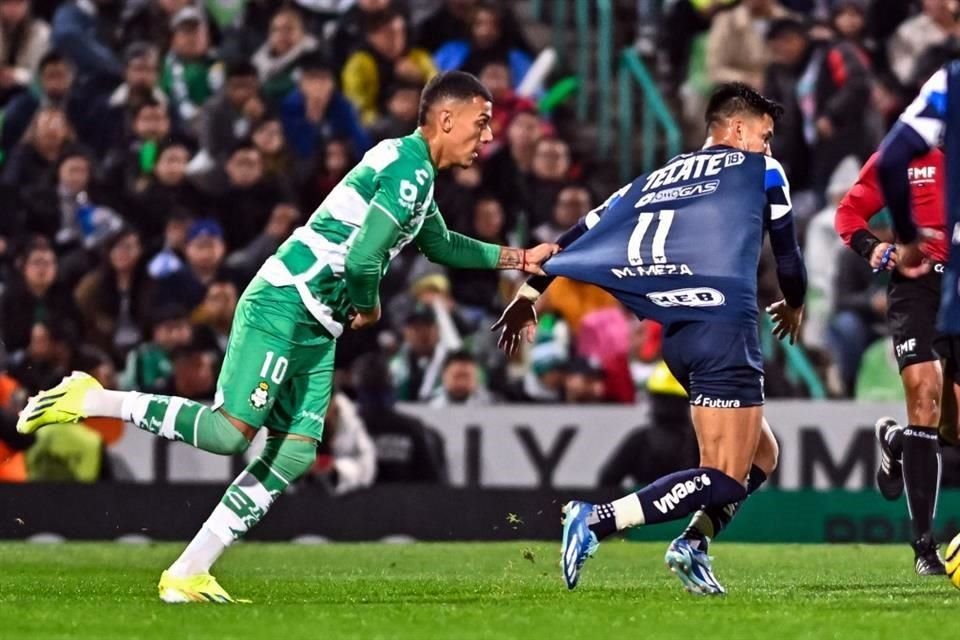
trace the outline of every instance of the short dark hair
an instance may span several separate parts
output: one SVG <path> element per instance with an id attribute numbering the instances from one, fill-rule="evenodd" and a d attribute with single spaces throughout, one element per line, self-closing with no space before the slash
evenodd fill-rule
<path id="1" fill-rule="evenodd" d="M 41 73 L 48 66 L 55 64 L 63 64 L 71 67 L 69 60 L 60 52 L 54 49 L 47 52 L 40 59 L 38 65 L 38 73 Z"/>
<path id="2" fill-rule="evenodd" d="M 774 101 L 768 99 L 746 84 L 739 82 L 721 84 L 711 95 L 705 114 L 706 123 L 708 127 L 717 123 L 738 113 L 749 113 L 756 116 L 769 115 L 776 123 L 783 114 L 783 107 Z"/>
<path id="3" fill-rule="evenodd" d="M 444 359 L 443 368 L 445 370 L 452 364 L 456 363 L 477 364 L 477 358 L 469 351 L 464 349 L 461 349 L 450 352 Z"/>
<path id="4" fill-rule="evenodd" d="M 418 117 L 418 124 L 425 125 L 430 108 L 437 102 L 444 99 L 451 99 L 465 101 L 480 97 L 487 101 L 492 102 L 493 98 L 488 89 L 473 75 L 462 71 L 449 71 L 435 76 L 426 85 L 421 95 Z"/>
<path id="5" fill-rule="evenodd" d="M 248 60 L 235 60 L 228 63 L 225 67 L 225 79 L 238 78 L 258 77 L 258 73 L 256 67 Z"/>
<path id="6" fill-rule="evenodd" d="M 136 101 L 132 101 L 130 108 L 130 113 L 133 119 L 136 119 L 139 115 L 141 111 L 147 108 L 160 108 L 166 110 L 164 105 L 151 95 Z"/>
<path id="7" fill-rule="evenodd" d="M 805 38 L 809 37 L 809 30 L 808 25 L 804 22 L 795 18 L 789 17 L 784 17 L 772 21 L 766 33 L 765 40 L 768 42 L 775 40 L 785 35 L 792 34 L 799 35 Z"/>
<path id="8" fill-rule="evenodd" d="M 389 6 L 381 10 L 365 14 L 362 19 L 362 32 L 366 35 L 374 32 L 387 25 L 398 17 L 406 19 L 404 13 L 396 7 Z"/>

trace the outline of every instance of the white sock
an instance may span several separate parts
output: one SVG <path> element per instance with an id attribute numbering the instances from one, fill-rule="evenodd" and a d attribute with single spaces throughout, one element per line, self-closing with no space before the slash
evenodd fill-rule
<path id="1" fill-rule="evenodd" d="M 217 535 L 204 525 L 175 562 L 170 566 L 169 571 L 174 577 L 183 578 L 199 574 L 209 573 L 210 569 L 227 547 Z"/>
<path id="2" fill-rule="evenodd" d="M 84 412 L 90 417 L 97 417 L 116 418 L 130 421 L 130 413 L 124 410 L 124 405 L 132 401 L 134 396 L 141 395 L 136 392 L 128 391 L 100 390 L 92 390 L 87 392 L 84 398 Z"/>
<path id="3" fill-rule="evenodd" d="M 613 507 L 617 530 L 620 531 L 627 528 L 644 524 L 645 520 L 641 504 L 636 494 L 630 494 L 622 498 L 616 500 L 611 503 Z"/>

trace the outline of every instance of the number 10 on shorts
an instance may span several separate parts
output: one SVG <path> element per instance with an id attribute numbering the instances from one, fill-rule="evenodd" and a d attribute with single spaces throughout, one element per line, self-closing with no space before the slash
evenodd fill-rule
<path id="1" fill-rule="evenodd" d="M 280 384 L 284 378 L 288 365 L 288 359 L 282 356 L 276 358 L 274 363 L 275 355 L 274 351 L 268 351 L 266 355 L 260 371 L 260 377 L 265 379 L 269 375 L 271 381 L 276 384 Z"/>

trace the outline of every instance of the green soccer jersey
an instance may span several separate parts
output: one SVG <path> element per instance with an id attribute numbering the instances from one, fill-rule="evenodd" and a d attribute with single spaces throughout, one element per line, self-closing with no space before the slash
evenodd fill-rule
<path id="1" fill-rule="evenodd" d="M 412 240 L 431 261 L 459 268 L 487 269 L 496 267 L 501 247 L 468 238 L 448 230 L 433 198 L 436 170 L 431 161 L 427 142 L 419 131 L 404 138 L 384 140 L 365 154 L 363 158 L 328 195 L 304 225 L 296 230 L 261 268 L 258 275 L 272 286 L 294 288 L 308 311 L 332 336 L 338 337 L 352 309 L 367 311 L 377 306 L 379 283 L 391 260 Z"/>

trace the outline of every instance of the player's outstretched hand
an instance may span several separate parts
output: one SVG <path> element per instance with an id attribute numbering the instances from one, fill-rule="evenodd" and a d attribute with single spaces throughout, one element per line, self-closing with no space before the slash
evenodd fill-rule
<path id="1" fill-rule="evenodd" d="M 783 339 L 789 337 L 790 344 L 795 344 L 799 339 L 799 335 L 803 314 L 803 306 L 798 308 L 794 308 L 788 305 L 785 300 L 781 300 L 770 305 L 766 309 L 767 313 L 772 317 L 774 324 L 773 335 L 779 339 Z"/>
<path id="2" fill-rule="evenodd" d="M 521 296 L 517 296 L 507 307 L 495 324 L 491 326 L 491 331 L 501 330 L 500 336 L 498 340 L 498 347 L 506 353 L 511 356 L 518 352 L 525 332 L 528 341 L 532 343 L 535 337 L 537 318 L 534 302 Z"/>
<path id="3" fill-rule="evenodd" d="M 542 263 L 555 254 L 560 250 L 559 245 L 552 243 L 543 243 L 530 249 L 524 249 L 523 265 L 522 270 L 533 275 L 545 275 L 541 267 Z"/>
<path id="4" fill-rule="evenodd" d="M 365 312 L 356 309 L 351 321 L 351 329 L 356 330 L 369 327 L 375 324 L 381 318 L 381 308 L 378 303 L 375 308 L 369 311 Z"/>

